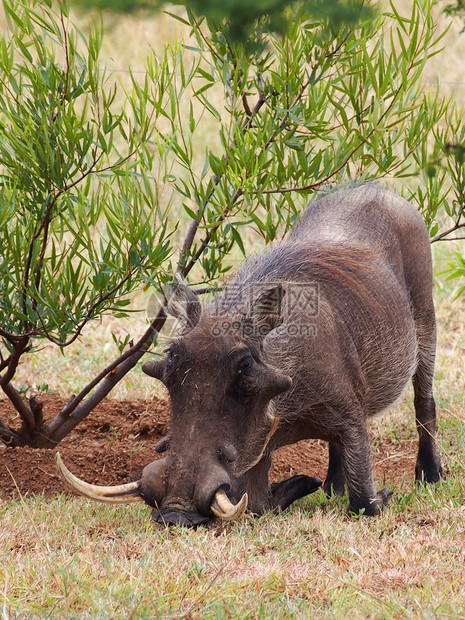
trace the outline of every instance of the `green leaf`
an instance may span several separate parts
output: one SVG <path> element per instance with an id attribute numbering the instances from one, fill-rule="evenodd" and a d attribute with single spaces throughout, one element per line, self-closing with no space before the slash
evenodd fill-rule
<path id="1" fill-rule="evenodd" d="M 237 229 L 233 226 L 230 226 L 230 231 L 235 243 L 237 244 L 243 256 L 246 256 L 246 254 L 242 238 Z"/>

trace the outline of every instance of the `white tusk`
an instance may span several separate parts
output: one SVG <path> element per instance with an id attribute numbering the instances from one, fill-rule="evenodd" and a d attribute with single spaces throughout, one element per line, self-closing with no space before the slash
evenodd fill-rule
<path id="1" fill-rule="evenodd" d="M 211 505 L 211 509 L 214 515 L 226 521 L 238 520 L 242 517 L 247 507 L 248 501 L 248 496 L 245 492 L 241 499 L 236 505 L 232 504 L 224 490 L 220 490 L 215 493 L 214 499 Z"/>
<path id="2" fill-rule="evenodd" d="M 109 486 L 100 486 L 88 483 L 80 479 L 68 470 L 64 464 L 59 451 L 56 454 L 56 467 L 61 478 L 79 494 L 90 499 L 102 502 L 114 504 L 144 502 L 144 500 L 140 494 L 140 481 L 130 483 L 121 485 Z"/>

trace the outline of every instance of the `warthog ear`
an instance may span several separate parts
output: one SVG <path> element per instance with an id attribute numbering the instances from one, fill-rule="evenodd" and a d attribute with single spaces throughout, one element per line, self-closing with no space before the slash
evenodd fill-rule
<path id="1" fill-rule="evenodd" d="M 198 323 L 201 315 L 201 305 L 196 295 L 179 274 L 176 274 L 174 282 L 168 286 L 166 291 L 167 305 L 166 309 L 168 313 L 181 321 L 185 327 L 192 328 Z"/>
<path id="2" fill-rule="evenodd" d="M 279 326 L 282 322 L 282 300 L 286 292 L 280 283 L 278 285 L 271 287 L 260 294 L 258 298 L 253 301 L 249 316 L 247 317 L 248 321 L 251 326 L 252 335 L 260 340 L 266 337 L 269 332 Z"/>
<path id="3" fill-rule="evenodd" d="M 142 369 L 144 373 L 159 380 L 163 380 L 165 364 L 165 360 L 160 360 L 153 362 L 146 362 L 142 365 Z"/>

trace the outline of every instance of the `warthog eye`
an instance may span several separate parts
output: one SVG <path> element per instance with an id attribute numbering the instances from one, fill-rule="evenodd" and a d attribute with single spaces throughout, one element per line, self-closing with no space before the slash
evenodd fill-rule
<path id="1" fill-rule="evenodd" d="M 175 354 L 171 347 L 164 350 L 167 355 L 163 361 L 163 376 L 161 379 L 167 387 L 171 384 L 175 370 Z"/>
<path id="2" fill-rule="evenodd" d="M 248 369 L 252 366 L 253 362 L 253 358 L 251 355 L 247 355 L 247 356 L 242 358 L 239 363 L 238 366 L 238 374 L 242 374 L 242 372 Z"/>
<path id="3" fill-rule="evenodd" d="M 166 361 L 168 365 L 171 365 L 173 361 L 174 357 L 173 349 L 170 347 L 163 349 L 163 353 L 167 354 L 166 355 Z"/>

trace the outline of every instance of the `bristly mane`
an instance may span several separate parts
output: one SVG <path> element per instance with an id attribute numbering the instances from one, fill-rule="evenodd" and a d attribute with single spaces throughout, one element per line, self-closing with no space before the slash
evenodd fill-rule
<path id="1" fill-rule="evenodd" d="M 313 282 L 323 286 L 330 285 L 351 289 L 356 295 L 366 298 L 370 295 L 366 280 L 377 268 L 377 252 L 372 249 L 357 248 L 348 244 L 338 245 L 327 243 L 302 241 L 297 243 L 295 241 L 291 243 L 287 242 L 271 247 L 268 251 L 250 257 L 227 285 L 214 305 L 221 308 L 223 312 L 241 312 L 243 308 L 255 295 L 254 287 L 270 284 L 297 282 Z"/>

